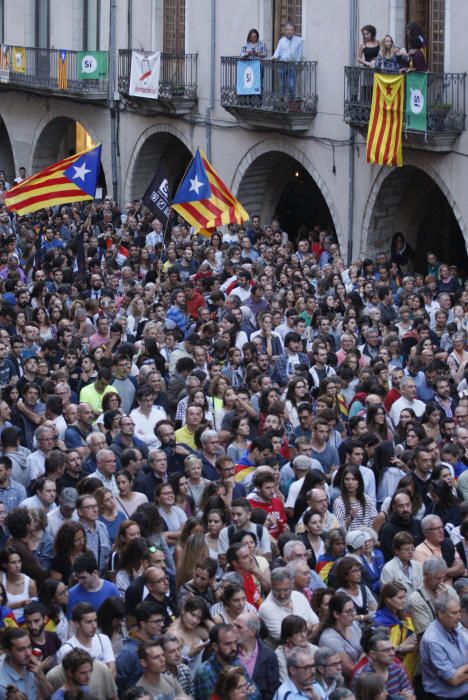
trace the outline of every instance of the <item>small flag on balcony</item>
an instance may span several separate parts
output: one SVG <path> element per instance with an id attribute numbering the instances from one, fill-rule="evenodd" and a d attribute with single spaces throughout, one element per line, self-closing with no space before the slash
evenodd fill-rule
<path id="1" fill-rule="evenodd" d="M 85 201 L 95 199 L 96 185 L 100 169 L 100 161 L 101 145 L 97 145 L 71 156 L 48 167 L 24 180 L 5 193 L 4 202 L 8 209 L 22 215 L 34 212 L 43 208 L 68 203 Z"/>
<path id="2" fill-rule="evenodd" d="M 169 193 L 169 186 L 166 166 L 164 162 L 161 162 L 155 175 L 142 198 L 142 202 L 161 223 L 165 229 L 167 224 L 170 212 Z"/>
<path id="3" fill-rule="evenodd" d="M 106 51 L 81 51 L 77 53 L 77 76 L 79 80 L 96 80 L 107 76 L 108 70 L 108 55 Z"/>
<path id="4" fill-rule="evenodd" d="M 404 76 L 374 73 L 372 104 L 367 137 L 367 162 L 371 164 L 378 164 L 390 166 L 403 166 L 402 151 L 402 138 L 404 95 Z"/>
<path id="5" fill-rule="evenodd" d="M 13 72 L 22 73 L 26 73 L 26 51 L 25 47 L 18 47 L 14 46 L 13 49 L 13 53 L 12 68 Z"/>
<path id="6" fill-rule="evenodd" d="M 405 129 L 427 132 L 427 74 L 419 72 L 409 72 L 406 76 L 406 100 Z"/>
<path id="7" fill-rule="evenodd" d="M 193 227 L 195 232 L 203 230 L 202 235 L 206 235 L 206 231 L 213 230 L 219 226 L 234 223 L 241 224 L 249 218 L 248 213 L 226 186 L 207 159 L 202 150 L 199 147 L 179 187 L 172 203 L 172 207 Z"/>
<path id="8" fill-rule="evenodd" d="M 66 90 L 68 86 L 67 68 L 68 66 L 68 52 L 65 50 L 59 50 L 58 53 L 57 84 L 59 89 Z"/>

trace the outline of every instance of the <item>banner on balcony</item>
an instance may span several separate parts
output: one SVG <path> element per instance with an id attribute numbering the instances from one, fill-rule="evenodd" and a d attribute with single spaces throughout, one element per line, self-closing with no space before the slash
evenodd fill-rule
<path id="1" fill-rule="evenodd" d="M 130 79 L 129 95 L 139 97 L 154 99 L 158 99 L 159 93 L 160 66 L 161 62 L 161 52 L 152 53 L 132 51 Z"/>
<path id="2" fill-rule="evenodd" d="M 68 52 L 65 50 L 59 50 L 57 60 L 58 64 L 57 69 L 57 84 L 58 88 L 62 90 L 66 90 L 68 86 L 68 77 L 67 73 L 68 63 Z"/>
<path id="3" fill-rule="evenodd" d="M 402 151 L 402 136 L 404 101 L 404 76 L 374 73 L 373 90 L 371 111 L 368 129 L 366 155 L 368 163 L 392 166 L 403 166 Z"/>
<path id="4" fill-rule="evenodd" d="M 10 66 L 11 51 L 11 47 L 7 45 L 0 45 L 0 82 L 4 83 L 9 82 Z"/>
<path id="5" fill-rule="evenodd" d="M 406 75 L 406 103 L 405 128 L 418 131 L 427 132 L 427 73 L 411 72 Z"/>
<path id="6" fill-rule="evenodd" d="M 94 80 L 107 77 L 108 71 L 108 55 L 106 51 L 81 51 L 77 53 L 77 76 L 79 80 Z"/>
<path id="7" fill-rule="evenodd" d="M 237 95 L 261 95 L 261 60 L 239 60 L 237 63 L 236 74 L 236 91 Z"/>
<path id="8" fill-rule="evenodd" d="M 12 68 L 13 72 L 22 73 L 26 73 L 26 51 L 25 47 L 13 47 L 12 52 Z"/>

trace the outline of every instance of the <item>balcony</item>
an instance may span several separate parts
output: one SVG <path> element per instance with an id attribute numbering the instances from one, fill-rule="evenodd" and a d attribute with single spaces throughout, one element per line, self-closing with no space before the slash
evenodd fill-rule
<path id="1" fill-rule="evenodd" d="M 428 73 L 427 84 L 427 133 L 407 129 L 403 126 L 404 147 L 443 153 L 450 153 L 456 140 L 465 129 L 465 91 L 466 73 L 446 73 L 440 74 Z M 346 122 L 366 134 L 371 110 L 373 73 L 369 69 L 357 67 L 345 67 L 344 106 L 344 118 Z"/>
<path id="2" fill-rule="evenodd" d="M 14 88 L 26 91 L 40 92 L 49 95 L 89 101 L 107 101 L 108 93 L 107 60 L 105 74 L 93 79 L 79 77 L 80 71 L 78 51 L 67 51 L 61 78 L 59 78 L 59 50 L 28 47 L 14 47 L 20 49 L 16 56 L 13 55 L 13 47 L 6 47 L 8 51 L 0 56 L 0 89 L 8 90 Z M 108 52 L 99 52 L 104 55 Z"/>
<path id="3" fill-rule="evenodd" d="M 221 57 L 221 105 L 240 121 L 257 128 L 290 132 L 305 131 L 309 129 L 317 111 L 316 74 L 317 61 L 306 61 L 298 63 L 290 63 L 267 60 L 252 60 L 235 57 Z M 257 91 L 253 94 L 246 94 L 245 75 L 248 74 L 247 85 L 252 80 L 251 89 Z"/>
<path id="4" fill-rule="evenodd" d="M 169 115 L 182 115 L 190 113 L 197 104 L 197 54 L 179 54 L 161 53 L 161 61 L 159 89 L 159 99 L 140 98 L 129 95 L 131 60 L 132 50 L 125 50 L 119 50 L 118 81 L 119 92 L 127 99 L 127 108 L 137 110 L 141 114 L 153 114 L 157 113 Z"/>

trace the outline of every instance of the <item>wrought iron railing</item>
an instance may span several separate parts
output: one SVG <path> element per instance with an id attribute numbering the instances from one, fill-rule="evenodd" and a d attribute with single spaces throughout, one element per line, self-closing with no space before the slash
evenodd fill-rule
<path id="1" fill-rule="evenodd" d="M 448 133 L 458 134 L 465 130 L 465 93 L 466 73 L 445 73 L 441 74 L 427 73 L 427 133 Z M 344 104 L 344 118 L 346 122 L 358 126 L 366 126 L 369 121 L 371 108 L 373 77 L 374 71 L 368 68 L 354 67 L 345 67 Z"/>
<path id="2" fill-rule="evenodd" d="M 284 113 L 297 112 L 315 114 L 317 107 L 316 74 L 317 61 L 303 61 L 298 63 L 267 60 L 260 60 L 260 73 L 255 77 L 259 90 L 256 94 L 240 94 L 238 82 L 240 73 L 244 72 L 249 60 L 236 57 L 221 57 L 221 104 L 227 108 L 233 107 L 253 110 Z"/>
<path id="3" fill-rule="evenodd" d="M 0 83 L 7 84 L 24 88 L 45 90 L 66 95 L 86 96 L 105 99 L 108 93 L 108 79 L 107 74 L 95 79 L 84 79 L 79 77 L 78 51 L 67 51 L 64 67 L 66 78 L 59 85 L 59 70 L 60 50 L 30 47 L 3 47 L 0 62 Z M 14 48 L 21 49 L 16 57 Z"/>
<path id="4" fill-rule="evenodd" d="M 174 54 L 162 52 L 161 57 L 161 70 L 159 86 L 159 99 L 164 100 L 195 100 L 197 96 L 197 54 Z M 118 81 L 119 91 L 123 94 L 128 94 L 129 90 L 131 62 L 132 51 L 128 49 L 119 50 Z"/>

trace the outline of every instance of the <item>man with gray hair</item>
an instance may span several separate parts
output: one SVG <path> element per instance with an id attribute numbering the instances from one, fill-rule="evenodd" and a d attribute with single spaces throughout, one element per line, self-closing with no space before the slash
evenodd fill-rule
<path id="1" fill-rule="evenodd" d="M 306 547 L 302 541 L 298 539 L 287 541 L 283 549 L 283 557 L 288 569 L 294 578 L 296 577 L 297 573 L 295 568 L 293 569 L 290 565 L 295 564 L 300 562 L 306 565 L 309 573 L 309 579 L 306 587 L 310 589 L 312 592 L 320 588 L 325 588 L 326 586 L 318 574 L 308 566 L 308 559 Z"/>
<path id="2" fill-rule="evenodd" d="M 26 460 L 26 465 L 30 472 L 30 477 L 32 481 L 36 480 L 45 473 L 45 460 L 55 446 L 54 430 L 50 427 L 40 426 L 35 430 L 34 437 L 37 445 L 37 449 L 29 455 Z"/>
<path id="3" fill-rule="evenodd" d="M 425 538 L 423 542 L 416 547 L 413 558 L 421 564 L 430 557 L 436 557 L 444 559 L 447 565 L 447 569 L 446 578 L 451 579 L 463 575 L 465 567 L 463 562 L 451 539 L 445 536 L 444 525 L 440 517 L 432 514 L 424 517 L 421 522 L 422 531 Z"/>
<path id="4" fill-rule="evenodd" d="M 56 537 L 58 531 L 63 523 L 71 519 L 75 509 L 78 496 L 78 493 L 75 488 L 70 487 L 66 487 L 60 492 L 59 502 L 59 506 L 47 514 L 47 518 L 48 522 L 47 531 L 53 539 Z"/>
<path id="5" fill-rule="evenodd" d="M 447 591 L 440 595 L 435 602 L 435 611 L 436 619 L 430 623 L 423 635 L 420 646 L 420 656 L 423 686 L 425 693 L 425 700 L 455 699 L 466 700 L 468 696 L 468 638 L 459 632 L 461 614 L 460 601 L 456 593 Z"/>
<path id="6" fill-rule="evenodd" d="M 426 406 L 424 402 L 416 398 L 417 391 L 415 382 L 412 377 L 406 376 L 400 381 L 400 390 L 401 396 L 398 400 L 394 402 L 390 411 L 390 418 L 394 426 L 398 425 L 402 410 L 406 408 L 410 408 L 414 410 L 416 417 L 420 418 L 424 414 Z"/>
<path id="7" fill-rule="evenodd" d="M 206 430 L 201 433 L 200 440 L 202 447 L 200 454 L 200 457 L 202 461 L 202 476 L 211 481 L 217 481 L 219 478 L 219 474 L 216 468 L 216 460 L 221 454 L 218 432 L 214 430 Z"/>
<path id="8" fill-rule="evenodd" d="M 271 575 L 271 590 L 259 609 L 259 617 L 264 623 L 268 631 L 268 636 L 275 646 L 279 643 L 281 632 L 281 625 L 284 618 L 291 614 L 300 615 L 306 622 L 309 635 L 313 633 L 315 627 L 318 623 L 318 618 L 311 608 L 307 599 L 302 593 L 294 590 L 293 576 L 285 567 L 281 567 L 274 570 Z"/>
<path id="9" fill-rule="evenodd" d="M 239 661 L 253 680 L 261 693 L 262 700 L 271 700 L 280 684 L 278 660 L 276 654 L 263 642 L 259 638 L 261 623 L 256 613 L 244 612 L 236 618 L 233 624 L 237 633 L 239 652 Z"/>
<path id="10" fill-rule="evenodd" d="M 96 462 L 97 466 L 96 471 L 91 474 L 91 476 L 97 478 L 102 482 L 103 486 L 111 490 L 114 496 L 118 496 L 119 493 L 115 477 L 116 465 L 116 457 L 113 451 L 104 447 L 98 451 L 96 455 Z"/>
<path id="11" fill-rule="evenodd" d="M 428 626 L 435 618 L 435 602 L 437 597 L 441 594 L 453 589 L 445 584 L 447 572 L 447 565 L 443 559 L 436 557 L 431 557 L 423 563 L 423 584 L 409 596 L 408 603 L 408 607 L 413 621 L 416 634 L 421 636 Z"/>
<path id="12" fill-rule="evenodd" d="M 326 700 L 336 688 L 341 687 L 344 683 L 342 672 L 341 657 L 339 653 L 327 647 L 320 647 L 315 654 L 315 661 L 316 669 L 315 680 L 312 687 L 315 691 L 321 700 Z"/>
<path id="13" fill-rule="evenodd" d="M 275 696 L 274 700 L 298 700 L 301 698 L 308 698 L 311 700 L 320 700 L 321 697 L 313 687 L 315 674 L 315 663 L 314 656 L 310 651 L 300 647 L 294 647 L 291 651 L 287 658 L 287 663 L 288 679 L 281 684 Z"/>

